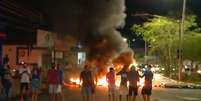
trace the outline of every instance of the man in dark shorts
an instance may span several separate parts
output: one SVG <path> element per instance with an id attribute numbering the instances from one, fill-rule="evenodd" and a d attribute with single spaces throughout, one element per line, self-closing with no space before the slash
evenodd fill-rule
<path id="1" fill-rule="evenodd" d="M 82 82 L 81 92 L 83 97 L 83 101 L 92 101 L 92 94 L 93 94 L 95 89 L 94 85 L 94 81 L 92 76 L 92 72 L 90 70 L 90 66 L 89 65 L 85 65 L 84 69 L 80 74 L 80 82 Z"/>
<path id="2" fill-rule="evenodd" d="M 151 65 L 149 65 L 147 70 L 145 71 L 143 76 L 141 77 L 145 77 L 145 83 L 143 88 L 142 89 L 142 93 L 144 101 L 150 101 L 150 97 L 152 93 L 152 86 L 153 72 L 151 70 Z"/>
<path id="3" fill-rule="evenodd" d="M 20 82 L 20 87 L 21 101 L 24 101 L 24 96 L 28 94 L 29 89 L 29 85 L 30 81 L 31 72 L 28 66 L 26 66 L 28 65 L 22 62 L 21 66 L 22 65 L 21 69 L 20 67 L 19 69 L 19 73 L 21 77 Z"/>
<path id="4" fill-rule="evenodd" d="M 129 72 L 128 73 L 129 88 L 129 92 L 128 97 L 129 95 L 129 101 L 133 101 L 135 101 L 136 97 L 138 94 L 138 88 L 137 83 L 139 80 L 139 75 L 138 70 L 137 72 L 135 66 L 132 66 Z M 132 100 L 132 96 L 133 96 L 133 100 Z"/>

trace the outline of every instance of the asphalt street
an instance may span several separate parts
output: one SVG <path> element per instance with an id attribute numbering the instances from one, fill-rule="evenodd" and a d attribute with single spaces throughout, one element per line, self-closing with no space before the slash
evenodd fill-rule
<path id="1" fill-rule="evenodd" d="M 201 89 L 181 89 L 163 88 L 155 88 L 153 89 L 152 100 L 150 101 L 201 101 Z M 81 88 L 72 86 L 73 87 L 66 87 L 64 90 L 64 101 L 82 101 L 82 97 L 80 91 L 80 89 Z M 103 87 L 98 87 L 94 96 L 93 97 L 94 101 L 108 101 L 107 98 L 107 88 Z M 47 91 L 40 94 L 39 101 L 48 101 L 48 95 Z M 139 94 L 136 101 L 143 101 L 140 92 L 141 89 L 139 89 Z M 116 101 L 120 101 L 118 99 L 118 91 L 116 91 Z M 14 101 L 19 101 L 19 98 L 15 98 L 11 100 Z M 31 101 L 30 97 L 25 101 Z M 125 96 L 123 101 L 126 101 Z M 1 99 L 0 99 L 0 101 L 5 101 Z"/>
<path id="2" fill-rule="evenodd" d="M 188 89 L 170 88 L 165 88 L 155 87 L 154 89 L 153 87 L 152 101 L 201 101 L 201 89 Z M 66 86 L 64 89 L 64 101 L 82 101 L 82 97 L 80 92 L 80 88 L 79 87 L 75 85 L 70 85 L 72 86 Z M 107 87 L 104 87 L 98 86 L 96 90 L 96 92 L 94 96 L 93 97 L 94 101 L 108 101 L 107 94 Z M 162 77 L 162 76 L 159 75 L 155 77 L 154 83 L 158 84 L 167 82 L 171 83 L 175 83 L 167 78 Z M 43 90 L 41 95 L 40 93 L 39 101 L 48 101 L 48 93 L 47 89 L 44 92 Z M 136 101 L 143 101 L 140 93 L 141 89 L 139 89 L 139 94 Z M 120 101 L 118 99 L 118 90 L 116 90 L 116 101 Z M 13 101 L 19 101 L 19 98 L 16 97 L 11 100 Z M 17 89 L 16 91 L 14 90 L 13 92 L 15 96 L 16 94 L 20 92 Z M 18 88 L 19 86 L 17 82 L 14 87 L 12 88 Z M 31 98 L 30 96 L 26 101 L 31 101 L 29 98 Z M 0 101 L 4 101 L 1 98 L 0 96 Z M 123 101 L 126 101 L 125 96 Z M 18 81 L 14 81 L 16 82 Z"/>
<path id="3" fill-rule="evenodd" d="M 154 88 L 153 90 L 152 101 L 201 101 L 201 90 L 199 89 L 179 89 L 161 88 Z M 80 90 L 79 88 L 69 87 L 71 88 L 66 88 L 64 92 L 65 100 L 63 101 L 82 101 L 81 97 Z M 96 91 L 96 93 L 93 98 L 94 98 L 94 101 L 108 101 L 107 98 L 107 88 L 102 87 L 98 87 Z M 47 96 L 48 95 L 42 95 L 40 99 L 40 101 L 48 101 Z M 139 94 L 136 101 L 143 101 L 142 98 L 142 96 L 140 94 L 140 88 L 139 90 Z M 116 94 L 116 101 L 118 101 L 118 94 Z M 127 101 L 125 99 L 125 97 L 123 101 Z"/>
<path id="4" fill-rule="evenodd" d="M 153 101 L 201 101 L 201 89 L 178 89 L 162 88 L 155 88 L 153 92 L 153 96 L 151 97 L 155 100 Z"/>

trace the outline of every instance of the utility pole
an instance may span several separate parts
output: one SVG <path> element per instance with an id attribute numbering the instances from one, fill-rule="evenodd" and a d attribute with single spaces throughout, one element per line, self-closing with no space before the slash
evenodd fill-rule
<path id="1" fill-rule="evenodd" d="M 183 40 L 184 28 L 185 17 L 186 9 L 186 0 L 183 0 L 182 16 L 181 25 L 179 36 L 179 57 L 178 64 L 179 68 L 178 73 L 178 78 L 180 82 L 182 78 L 183 77 L 181 77 L 183 65 L 182 58 L 182 51 L 183 47 L 182 49 Z"/>
<path id="2" fill-rule="evenodd" d="M 145 47 L 144 45 L 145 50 L 143 51 L 145 51 L 144 56 L 144 61 L 146 65 L 147 63 L 147 42 L 145 40 Z"/>

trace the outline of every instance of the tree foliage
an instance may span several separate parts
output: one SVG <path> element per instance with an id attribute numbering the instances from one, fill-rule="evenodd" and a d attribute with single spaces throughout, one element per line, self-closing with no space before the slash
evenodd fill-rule
<path id="1" fill-rule="evenodd" d="M 193 61 L 201 61 L 201 34 L 199 34 L 195 33 L 197 34 L 192 34 L 185 37 L 183 47 L 184 52 L 183 50 L 183 55 L 185 59 L 189 59 Z"/>
<path id="2" fill-rule="evenodd" d="M 178 49 L 178 44 L 180 29 L 180 20 L 166 17 L 162 16 L 155 16 L 154 18 L 150 19 L 146 22 L 141 25 L 136 25 L 135 23 L 131 29 L 137 34 L 137 35 L 142 36 L 145 41 L 151 44 L 151 48 L 152 52 L 157 51 L 165 58 L 169 58 L 169 59 L 175 57 L 177 49 Z M 196 16 L 192 15 L 188 16 L 187 15 L 184 25 L 184 33 L 185 31 L 183 38 L 183 58 L 187 59 L 200 60 L 201 49 L 200 51 L 200 49 L 201 45 L 199 45 L 201 40 L 200 37 L 200 30 L 201 28 L 199 28 L 197 23 L 196 22 Z"/>

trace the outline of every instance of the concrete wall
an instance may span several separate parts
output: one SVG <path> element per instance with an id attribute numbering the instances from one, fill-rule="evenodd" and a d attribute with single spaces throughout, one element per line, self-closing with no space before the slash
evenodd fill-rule
<path id="1" fill-rule="evenodd" d="M 56 36 L 57 34 L 53 32 L 49 32 L 44 30 L 37 30 L 37 44 L 31 47 L 31 51 L 30 51 L 28 46 L 10 45 L 3 45 L 3 55 L 4 57 L 7 53 L 8 54 L 10 65 L 13 68 L 15 68 L 19 65 L 16 63 L 20 63 L 22 61 L 26 62 L 24 63 L 32 64 L 36 63 L 40 65 L 38 66 L 42 66 L 44 64 L 42 63 L 44 59 L 43 57 L 45 54 L 47 55 L 52 53 L 49 51 L 48 50 L 49 46 L 50 46 L 53 44 L 56 46 L 54 47 L 56 52 L 62 52 L 63 54 L 63 58 L 57 59 L 56 59 L 58 63 L 59 63 L 64 67 L 78 67 L 77 62 L 77 52 L 83 50 L 77 50 L 71 49 L 76 47 L 74 43 L 75 43 L 73 38 L 69 36 L 62 37 Z M 49 39 L 47 38 L 48 34 L 52 36 L 49 36 Z M 29 50 L 29 55 L 28 53 Z M 51 59 L 51 56 L 50 57 Z"/>
<path id="2" fill-rule="evenodd" d="M 35 63 L 39 65 L 40 66 L 42 66 L 42 55 L 46 53 L 46 50 L 45 49 L 37 48 L 33 48 L 28 55 L 28 50 L 29 50 L 26 46 L 10 45 L 3 45 L 3 56 L 8 55 L 9 60 L 9 64 L 11 67 L 12 68 L 17 68 L 19 64 L 17 64 L 23 61 L 28 64 L 35 64 Z"/>
<path id="3" fill-rule="evenodd" d="M 9 58 L 9 65 L 13 68 L 17 67 L 16 66 L 16 46 L 14 45 L 3 45 L 3 50 L 2 48 L 3 52 L 3 56 L 5 56 L 7 54 Z"/>

